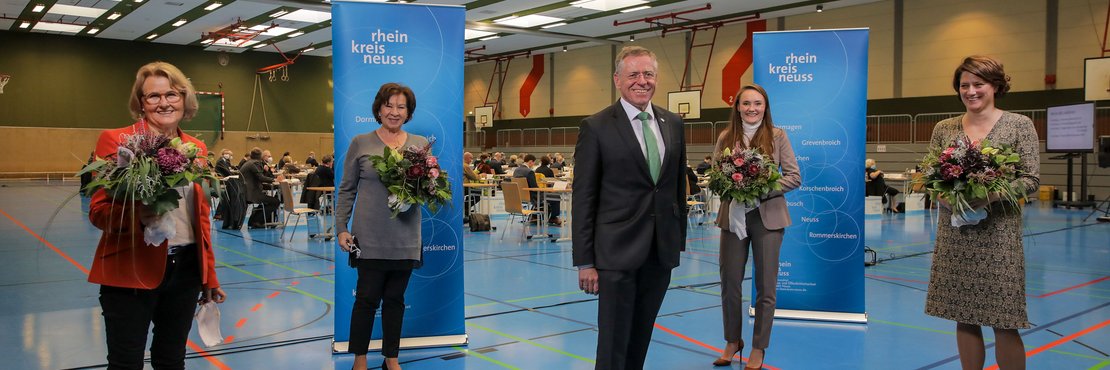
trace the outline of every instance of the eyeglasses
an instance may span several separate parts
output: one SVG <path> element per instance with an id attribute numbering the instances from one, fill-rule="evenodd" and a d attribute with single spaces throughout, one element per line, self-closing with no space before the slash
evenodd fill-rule
<path id="1" fill-rule="evenodd" d="M 633 72 L 626 75 L 627 80 L 639 80 L 642 76 L 646 80 L 654 80 L 656 77 L 656 73 L 651 71 L 647 71 L 643 72 Z"/>
<path id="2" fill-rule="evenodd" d="M 169 103 L 175 103 L 179 102 L 182 98 L 182 93 L 175 91 L 170 91 L 163 94 L 154 93 L 148 94 L 142 97 L 142 100 L 149 104 L 157 104 L 164 99 Z"/>

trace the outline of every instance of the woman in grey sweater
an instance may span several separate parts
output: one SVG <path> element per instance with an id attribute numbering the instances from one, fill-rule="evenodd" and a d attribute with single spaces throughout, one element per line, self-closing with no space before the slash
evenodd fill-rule
<path id="1" fill-rule="evenodd" d="M 336 211 L 338 242 L 344 251 L 350 252 L 355 244 L 355 234 L 361 251 L 356 262 L 358 277 L 351 321 L 349 352 L 355 354 L 354 369 L 366 369 L 368 348 L 375 312 L 381 303 L 382 310 L 383 354 L 382 369 L 401 369 L 397 358 L 404 311 L 404 294 L 413 270 L 421 265 L 421 213 L 419 207 L 411 207 L 392 219 L 387 199 L 390 194 L 368 158 L 372 155 L 381 155 L 386 145 L 396 150 L 416 146 L 422 147 L 429 142 L 425 137 L 405 132 L 401 126 L 410 120 L 416 107 L 416 100 L 411 88 L 395 83 L 386 83 L 379 90 L 373 103 L 374 116 L 381 126 L 373 132 L 357 136 L 352 140 L 344 161 L 344 172 L 338 191 Z M 348 221 L 353 220 L 351 228 L 347 228 Z"/>

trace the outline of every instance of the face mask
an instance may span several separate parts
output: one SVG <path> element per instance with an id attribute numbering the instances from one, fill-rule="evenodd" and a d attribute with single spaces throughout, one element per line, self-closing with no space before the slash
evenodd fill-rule
<path id="1" fill-rule="evenodd" d="M 232 156 L 230 155 L 223 155 L 223 158 L 227 160 L 230 160 Z"/>
<path id="2" fill-rule="evenodd" d="M 272 163 L 273 161 L 272 157 L 268 157 L 270 158 L 266 158 L 266 163 Z"/>

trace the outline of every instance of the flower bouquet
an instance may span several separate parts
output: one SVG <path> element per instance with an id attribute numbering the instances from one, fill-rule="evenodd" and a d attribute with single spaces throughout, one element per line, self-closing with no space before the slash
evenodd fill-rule
<path id="1" fill-rule="evenodd" d="M 83 167 L 78 175 L 92 172 L 96 176 L 83 190 L 91 194 L 102 187 L 111 198 L 123 201 L 134 206 L 134 201 L 139 201 L 147 207 L 142 222 L 144 226 L 144 242 L 156 246 L 176 235 L 173 219 L 161 216 L 177 208 L 182 197 L 175 188 L 182 187 L 195 183 L 207 184 L 206 180 L 216 180 L 202 158 L 198 158 L 199 148 L 193 143 L 184 142 L 179 138 L 171 139 L 165 136 L 148 132 L 140 132 L 126 137 L 115 153 L 107 158 L 99 158 Z"/>
<path id="2" fill-rule="evenodd" d="M 914 182 L 922 184 L 927 192 L 951 204 L 953 213 L 951 224 L 956 227 L 976 224 L 987 216 L 986 209 L 976 209 L 970 202 L 985 200 L 993 193 L 1006 204 L 1016 206 L 1025 194 L 1014 187 L 1013 182 L 1021 173 L 1019 156 L 1009 146 L 996 146 L 985 140 L 981 142 L 970 142 L 963 137 L 942 149 L 935 149 L 926 155 L 921 164 L 924 175 Z"/>
<path id="3" fill-rule="evenodd" d="M 750 208 L 754 208 L 761 197 L 775 190 L 781 190 L 781 185 L 777 182 L 782 176 L 777 164 L 756 148 L 750 148 L 734 151 L 726 147 L 721 156 L 707 173 L 709 177 L 709 188 L 723 198 L 729 198 L 735 202 L 742 203 Z"/>
<path id="4" fill-rule="evenodd" d="M 412 204 L 427 206 L 433 213 L 441 206 L 449 202 L 451 198 L 451 191 L 446 172 L 440 169 L 437 157 L 430 155 L 431 147 L 435 141 L 434 137 L 424 147 L 411 146 L 401 151 L 394 150 L 387 146 L 381 156 L 373 155 L 368 158 L 378 173 L 381 181 L 387 188 L 389 192 L 388 204 L 392 213 L 391 217 L 396 218 L 399 213 L 407 211 Z"/>
<path id="5" fill-rule="evenodd" d="M 717 161 L 708 172 L 710 190 L 720 195 L 722 199 L 732 199 L 729 208 L 729 230 L 742 239 L 747 238 L 746 213 L 758 206 L 759 199 L 772 191 L 781 190 L 781 185 L 777 182 L 782 176 L 777 164 L 770 158 L 765 155 L 757 148 L 738 149 L 734 151 L 726 147 Z"/>

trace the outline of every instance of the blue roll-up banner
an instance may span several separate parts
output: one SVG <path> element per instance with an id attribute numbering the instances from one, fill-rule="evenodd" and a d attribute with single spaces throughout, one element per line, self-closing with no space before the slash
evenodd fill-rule
<path id="1" fill-rule="evenodd" d="M 801 186 L 786 195 L 793 224 L 786 231 L 781 251 L 776 317 L 855 322 L 866 322 L 864 269 L 864 182 L 866 94 L 868 71 L 868 29 L 840 29 L 757 33 L 753 35 L 753 52 L 754 81 L 767 89 L 774 125 L 787 132 L 799 164 L 802 180 Z"/>
<path id="2" fill-rule="evenodd" d="M 337 184 L 344 175 L 342 169 L 348 147 L 354 137 L 371 132 L 379 127 L 372 112 L 372 103 L 380 85 L 393 81 L 408 86 L 414 91 L 418 105 L 404 131 L 436 139 L 433 150 L 452 182 L 452 204 L 432 213 L 423 208 L 422 237 L 424 266 L 413 272 L 405 297 L 406 308 L 403 324 L 401 348 L 409 348 L 465 344 L 462 241 L 462 158 L 464 39 L 465 8 L 453 6 L 334 1 L 332 5 L 335 152 Z M 357 272 L 346 265 L 346 255 L 339 251 L 336 258 L 335 329 L 333 352 L 347 352 Z M 371 350 L 380 350 L 381 326 L 378 314 L 371 342 Z"/>

